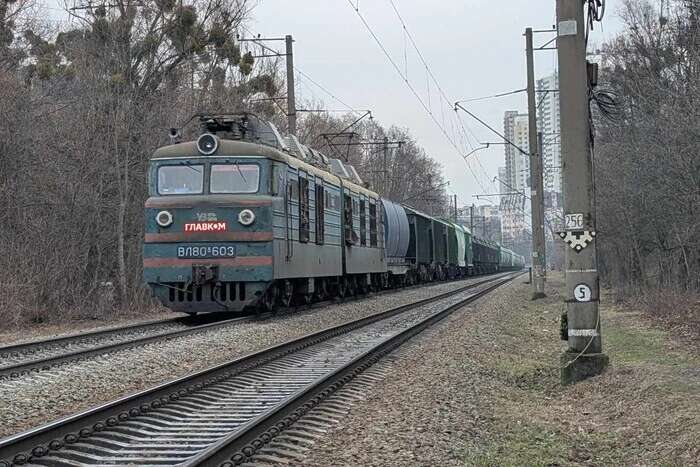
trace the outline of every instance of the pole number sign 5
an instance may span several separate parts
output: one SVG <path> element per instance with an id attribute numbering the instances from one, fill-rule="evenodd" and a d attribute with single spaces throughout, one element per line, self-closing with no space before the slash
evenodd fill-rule
<path id="1" fill-rule="evenodd" d="M 565 229 L 568 231 L 577 231 L 584 230 L 583 225 L 583 213 L 575 213 L 571 214 L 565 214 Z"/>
<path id="2" fill-rule="evenodd" d="M 588 285 L 584 284 L 578 284 L 574 289 L 574 299 L 579 302 L 587 302 L 591 301 L 591 295 L 592 297 L 591 289 Z"/>

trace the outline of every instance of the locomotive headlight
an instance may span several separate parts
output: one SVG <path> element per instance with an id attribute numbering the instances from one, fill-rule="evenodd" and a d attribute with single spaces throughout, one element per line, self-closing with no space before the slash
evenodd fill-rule
<path id="1" fill-rule="evenodd" d="M 218 148 L 218 139 L 214 134 L 204 133 L 198 138 L 197 143 L 197 147 L 200 153 L 204 155 L 210 155 L 214 153 Z"/>
<path id="2" fill-rule="evenodd" d="M 173 218 L 172 214 L 168 211 L 163 210 L 165 211 L 162 211 L 158 212 L 155 218 L 156 222 L 159 226 L 164 228 L 170 226 L 173 222 Z"/>
<path id="3" fill-rule="evenodd" d="M 245 209 L 240 212 L 238 216 L 238 220 L 242 225 L 247 226 L 251 225 L 255 220 L 255 214 L 249 209 Z"/>

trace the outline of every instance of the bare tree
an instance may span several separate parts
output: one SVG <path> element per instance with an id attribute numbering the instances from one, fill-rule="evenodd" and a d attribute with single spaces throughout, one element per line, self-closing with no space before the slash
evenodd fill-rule
<path id="1" fill-rule="evenodd" d="M 700 287 L 700 171 L 700 126 L 700 36 L 700 3 L 688 1 L 669 1 L 625 0 L 621 13 L 626 29 L 623 33 L 604 47 L 604 87 L 617 98 L 617 106 L 611 112 L 604 105 L 602 111 L 613 119 L 598 118 L 596 156 L 597 197 L 605 279 L 618 286 L 644 290 L 671 289 L 679 291 L 698 291 Z"/>

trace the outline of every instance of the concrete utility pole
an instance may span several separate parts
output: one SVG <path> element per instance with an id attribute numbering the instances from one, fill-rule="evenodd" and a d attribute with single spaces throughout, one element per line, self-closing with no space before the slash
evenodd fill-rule
<path id="1" fill-rule="evenodd" d="M 454 198 L 454 222 L 457 223 L 458 215 L 457 200 L 457 196 L 455 193 Z"/>
<path id="2" fill-rule="evenodd" d="M 543 133 L 539 130 L 537 134 L 538 140 L 537 163 L 539 167 L 536 173 L 538 180 L 537 185 L 542 194 L 539 197 L 540 202 L 539 207 L 540 218 L 542 222 L 542 230 L 543 234 L 542 245 L 542 255 L 541 262 L 543 269 L 542 268 L 544 282 L 546 282 L 547 276 L 547 261 L 545 233 L 545 224 L 547 220 L 545 216 L 545 202 L 543 176 L 544 166 L 543 162 L 544 140 Z"/>
<path id="3" fill-rule="evenodd" d="M 599 311 L 599 283 L 596 253 L 592 163 L 589 120 L 588 80 L 586 56 L 584 5 L 583 0 L 556 0 L 558 34 L 557 41 L 560 78 L 561 134 L 565 227 L 566 231 L 560 234 L 569 247 L 566 248 L 567 330 L 569 348 L 561 357 L 561 380 L 563 384 L 570 384 L 600 374 L 609 363 L 609 359 L 602 351 L 601 329 Z"/>
<path id="4" fill-rule="evenodd" d="M 532 292 L 532 300 L 546 297 L 544 292 L 545 248 L 544 219 L 542 207 L 543 200 L 541 152 L 538 143 L 537 120 L 537 110 L 535 90 L 533 34 L 532 28 L 526 28 L 527 77 L 528 111 L 529 121 L 529 147 L 531 199 L 532 247 L 532 265 L 533 269 Z"/>
<path id="5" fill-rule="evenodd" d="M 475 206 L 473 203 L 470 207 L 470 231 L 473 236 L 474 230 L 474 210 Z"/>
<path id="6" fill-rule="evenodd" d="M 383 175 L 384 195 L 388 197 L 388 159 L 389 143 L 388 137 L 385 136 L 383 139 Z"/>
<path id="7" fill-rule="evenodd" d="M 287 82 L 287 106 L 288 128 L 289 134 L 296 136 L 297 132 L 296 110 L 295 95 L 294 73 L 293 56 L 293 40 L 291 35 L 285 35 L 286 51 L 286 60 Z"/>

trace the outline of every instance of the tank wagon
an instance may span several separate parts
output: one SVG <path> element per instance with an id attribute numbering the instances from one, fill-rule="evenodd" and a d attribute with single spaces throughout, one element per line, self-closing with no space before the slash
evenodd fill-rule
<path id="1" fill-rule="evenodd" d="M 198 115 L 201 129 L 198 139 L 182 143 L 179 130 L 171 130 L 172 144 L 156 150 L 150 161 L 148 175 L 149 197 L 145 204 L 145 235 L 143 253 L 144 278 L 162 304 L 175 311 L 190 313 L 262 309 L 365 293 L 378 289 L 521 268 L 523 258 L 493 243 L 473 236 L 467 228 L 385 199 L 368 189 L 352 167 L 299 143 L 294 136 L 282 137 L 274 125 L 247 113 L 227 115 Z"/>

